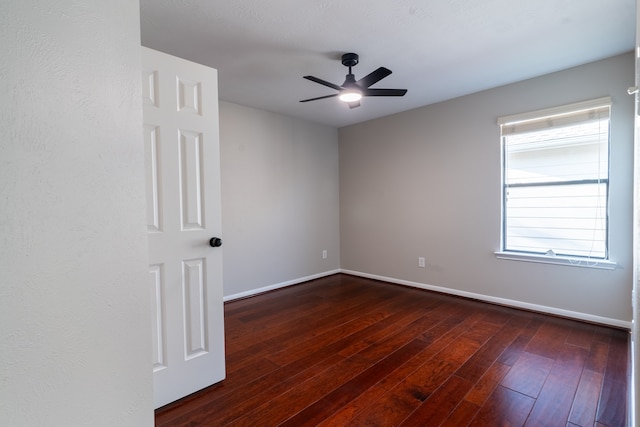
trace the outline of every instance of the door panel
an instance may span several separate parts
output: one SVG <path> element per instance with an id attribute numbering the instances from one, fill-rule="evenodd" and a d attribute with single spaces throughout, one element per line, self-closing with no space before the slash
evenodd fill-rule
<path id="1" fill-rule="evenodd" d="M 144 125 L 144 131 L 145 159 L 146 170 L 147 216 L 147 228 L 149 232 L 161 232 L 161 226 L 160 222 L 161 218 L 159 191 L 160 183 L 158 173 L 159 166 L 158 161 L 158 141 L 157 137 L 159 132 L 159 127 Z"/>
<path id="2" fill-rule="evenodd" d="M 143 104 L 147 199 L 147 224 L 149 244 L 153 344 L 154 402 L 157 408 L 222 380 L 225 376 L 222 273 L 222 249 L 209 246 L 209 238 L 221 236 L 217 82 L 216 70 L 142 47 L 143 69 Z"/>
<path id="3" fill-rule="evenodd" d="M 165 356 L 166 350 L 164 345 L 164 341 L 166 336 L 163 311 L 162 274 L 160 265 L 150 265 L 151 295 L 152 329 L 153 368 L 154 372 L 166 368 L 165 362 Z"/>
<path id="4" fill-rule="evenodd" d="M 203 229 L 203 197 L 202 190 L 203 184 L 202 167 L 201 163 L 203 159 L 202 135 L 198 133 L 180 130 L 180 177 L 182 225 L 182 230 L 188 230 Z"/>

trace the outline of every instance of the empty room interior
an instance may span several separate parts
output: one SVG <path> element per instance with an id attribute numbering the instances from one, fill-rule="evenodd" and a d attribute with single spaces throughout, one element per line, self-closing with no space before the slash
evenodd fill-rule
<path id="1" fill-rule="evenodd" d="M 11 1 L 3 7 L 3 91 L 0 163 L 2 260 L 0 425 L 229 426 L 627 426 L 638 425 L 637 327 L 638 243 L 637 5 L 634 0 L 543 1 L 536 5 L 501 0 L 436 2 L 240 1 L 193 2 L 102 0 L 90 4 Z M 169 127 L 161 110 L 167 104 L 172 113 L 199 116 Z M 184 68 L 162 80 L 172 66 Z M 361 99 L 341 100 L 354 90 Z"/>

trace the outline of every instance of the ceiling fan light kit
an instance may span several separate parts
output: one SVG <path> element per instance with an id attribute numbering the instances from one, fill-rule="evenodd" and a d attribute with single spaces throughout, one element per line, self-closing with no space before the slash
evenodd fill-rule
<path id="1" fill-rule="evenodd" d="M 359 101 L 362 97 L 362 93 L 357 89 L 346 89 L 340 92 L 339 99 L 342 101 L 347 103 Z"/>
<path id="2" fill-rule="evenodd" d="M 359 56 L 354 53 L 345 53 L 342 57 L 342 65 L 348 67 L 349 71 L 342 85 L 337 85 L 310 75 L 303 78 L 333 89 L 339 92 L 335 94 L 302 100 L 299 102 L 306 102 L 335 97 L 344 102 L 351 108 L 355 108 L 360 106 L 360 98 L 370 96 L 405 96 L 407 89 L 371 89 L 370 87 L 392 73 L 388 68 L 381 67 L 356 82 L 356 80 L 351 68 L 359 63 Z"/>

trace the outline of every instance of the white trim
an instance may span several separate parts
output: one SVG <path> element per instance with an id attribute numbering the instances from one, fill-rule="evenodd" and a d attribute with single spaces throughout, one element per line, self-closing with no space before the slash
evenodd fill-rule
<path id="1" fill-rule="evenodd" d="M 562 256 L 554 256 L 531 254 L 498 251 L 494 253 L 498 259 L 502 259 L 528 262 L 552 264 L 588 268 L 611 270 L 617 269 L 617 263 L 609 260 L 595 259 L 585 259 Z"/>
<path id="2" fill-rule="evenodd" d="M 342 273 L 393 283 L 459 296 L 512 307 L 518 308 L 565 317 L 584 321 L 627 329 L 631 329 L 632 322 L 622 320 L 609 318 L 583 313 L 518 301 L 458 290 L 398 279 L 375 275 L 356 271 L 341 269 Z"/>
<path id="3" fill-rule="evenodd" d="M 282 288 L 324 277 L 336 274 L 342 271 L 338 269 L 313 275 L 295 279 L 255 289 L 239 293 L 226 296 L 223 297 L 224 302 L 232 301 L 232 300 L 249 297 L 273 290 Z"/>

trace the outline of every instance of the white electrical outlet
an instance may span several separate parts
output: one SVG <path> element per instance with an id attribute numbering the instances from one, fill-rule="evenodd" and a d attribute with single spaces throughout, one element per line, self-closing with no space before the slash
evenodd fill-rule
<path id="1" fill-rule="evenodd" d="M 418 257 L 418 267 L 423 268 L 425 268 L 425 258 L 423 257 Z"/>
<path id="2" fill-rule="evenodd" d="M 322 253 L 322 259 L 327 259 L 328 255 L 327 250 L 323 250 Z"/>

